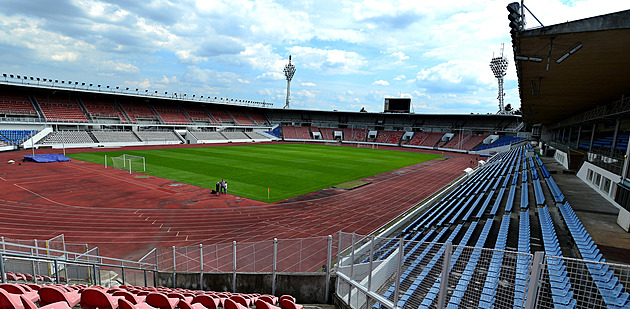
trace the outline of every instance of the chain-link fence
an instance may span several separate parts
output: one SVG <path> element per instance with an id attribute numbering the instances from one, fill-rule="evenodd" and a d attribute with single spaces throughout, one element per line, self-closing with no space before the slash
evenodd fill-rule
<path id="1" fill-rule="evenodd" d="M 39 283 L 50 282 L 72 284 L 99 284 L 105 286 L 128 284 L 143 286 L 155 283 L 156 264 L 144 261 L 132 261 L 100 256 L 97 247 L 91 247 L 86 244 L 70 244 L 65 242 L 62 234 L 51 239 L 45 240 L 17 240 L 0 237 L 0 281 L 27 281 Z"/>
<path id="2" fill-rule="evenodd" d="M 236 242 L 219 244 L 164 248 L 157 249 L 156 254 L 158 269 L 162 271 L 189 272 L 248 272 L 252 273 L 291 272 L 311 272 L 326 271 L 328 260 L 334 260 L 338 255 L 339 248 L 344 249 L 352 245 L 352 241 L 347 238 L 351 235 L 339 232 L 335 237 L 330 236 L 290 239 L 277 239 L 254 242 Z"/>
<path id="3" fill-rule="evenodd" d="M 585 308 L 630 308 L 630 296 L 627 287 L 630 282 L 630 266 L 546 255 L 539 251 L 535 255 L 518 252 L 466 246 L 455 246 L 448 243 L 434 243 L 401 239 L 373 238 L 352 239 L 352 235 L 344 235 L 340 239 L 350 244 L 340 255 L 337 267 L 337 298 L 353 308 L 380 309 L 397 307 L 406 309 L 427 308 L 555 308 L 562 307 Z"/>

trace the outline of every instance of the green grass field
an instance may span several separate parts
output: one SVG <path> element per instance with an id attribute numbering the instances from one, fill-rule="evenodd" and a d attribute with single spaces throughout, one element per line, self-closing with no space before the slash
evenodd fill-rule
<path id="1" fill-rule="evenodd" d="M 371 176 L 440 157 L 436 155 L 386 150 L 306 144 L 254 144 L 248 145 L 214 147 L 176 148 L 156 150 L 99 152 L 70 154 L 71 158 L 100 164 L 104 164 L 104 154 L 109 158 L 126 154 L 146 157 L 146 174 L 214 190 L 216 182 L 224 178 L 228 183 L 228 193 L 242 197 L 267 202 L 275 202 L 333 186 L 346 182 Z M 270 192 L 270 199 L 266 198 L 268 187 Z"/>

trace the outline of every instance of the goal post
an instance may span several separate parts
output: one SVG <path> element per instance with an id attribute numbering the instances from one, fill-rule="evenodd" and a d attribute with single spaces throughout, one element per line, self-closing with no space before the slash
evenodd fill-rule
<path id="1" fill-rule="evenodd" d="M 145 157 L 127 154 L 124 154 L 116 157 L 111 157 L 112 163 L 112 167 L 124 170 L 128 170 L 130 174 L 133 172 L 146 172 L 146 159 Z"/>

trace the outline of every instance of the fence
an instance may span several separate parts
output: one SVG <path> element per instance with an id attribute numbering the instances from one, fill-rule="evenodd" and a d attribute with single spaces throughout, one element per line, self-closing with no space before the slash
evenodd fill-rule
<path id="1" fill-rule="evenodd" d="M 337 282 L 336 295 L 338 299 L 353 309 L 436 308 L 454 307 L 515 308 L 552 308 L 556 307 L 591 308 L 628 308 L 630 295 L 627 289 L 630 279 L 630 266 L 546 255 L 542 251 L 533 254 L 439 243 L 419 242 L 377 237 L 361 238 L 345 235 L 340 238 L 342 248 L 348 248 L 339 252 L 337 269 Z"/>
<path id="2" fill-rule="evenodd" d="M 131 285 L 146 286 L 155 284 L 157 268 L 155 263 L 148 263 L 143 261 L 152 251 L 139 261 L 133 261 L 99 256 L 98 247 L 90 247 L 86 244 L 70 244 L 65 242 L 63 235 L 59 235 L 48 240 L 41 241 L 35 240 L 17 240 L 0 238 L 0 281 L 4 283 L 8 279 L 7 272 L 26 274 L 33 277 L 32 281 L 41 280 L 45 282 L 82 284 L 97 284 L 105 286 L 119 285 L 124 282 Z"/>

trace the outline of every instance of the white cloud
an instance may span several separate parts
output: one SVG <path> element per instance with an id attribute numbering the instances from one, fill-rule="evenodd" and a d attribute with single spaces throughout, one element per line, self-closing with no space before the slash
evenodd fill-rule
<path id="1" fill-rule="evenodd" d="M 389 82 L 388 82 L 384 80 L 378 80 L 372 83 L 372 85 L 375 85 L 386 86 L 390 85 Z"/>
<path id="2" fill-rule="evenodd" d="M 305 83 L 301 83 L 301 86 L 310 87 L 315 87 L 316 85 L 316 84 L 311 82 L 307 82 Z"/>
<path id="3" fill-rule="evenodd" d="M 397 62 L 401 62 L 409 59 L 409 56 L 406 55 L 402 52 L 398 51 L 391 54 L 390 57 L 395 58 Z"/>
<path id="4" fill-rule="evenodd" d="M 286 79 L 282 73 L 276 72 L 266 72 L 256 77 L 257 80 L 266 81 L 274 81 Z"/>
<path id="5" fill-rule="evenodd" d="M 139 71 L 139 68 L 134 65 L 127 63 L 123 63 L 116 61 L 109 60 L 107 61 L 102 62 L 101 67 L 105 69 L 109 69 L 115 71 L 125 72 L 130 73 L 134 73 Z"/>
<path id="6" fill-rule="evenodd" d="M 403 74 L 401 75 L 400 75 L 394 78 L 394 80 L 403 80 L 407 77 Z"/>
<path id="7" fill-rule="evenodd" d="M 356 73 L 367 62 L 358 53 L 335 49 L 321 49 L 309 47 L 297 46 L 293 46 L 290 50 L 293 55 L 295 55 L 293 59 L 302 66 L 310 69 L 314 69 L 325 73 L 346 74 Z"/>

